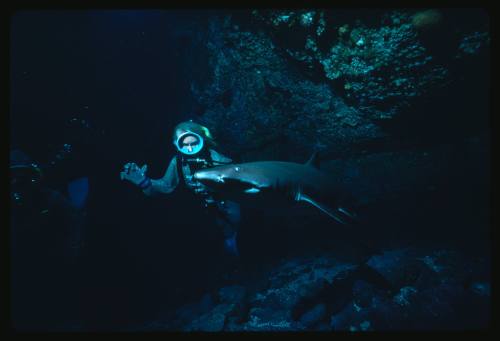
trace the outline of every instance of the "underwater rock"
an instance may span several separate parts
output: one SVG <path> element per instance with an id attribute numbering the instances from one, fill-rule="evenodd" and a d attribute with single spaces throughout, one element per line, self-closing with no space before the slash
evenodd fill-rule
<path id="1" fill-rule="evenodd" d="M 354 108 L 350 108 L 343 117 L 343 122 L 337 119 L 336 113 L 344 111 L 347 106 L 342 98 L 335 94 L 328 84 L 314 82 L 302 76 L 282 55 L 269 36 L 243 30 L 233 31 L 232 27 L 223 20 L 214 19 L 207 38 L 209 42 L 207 46 L 210 63 L 210 76 L 198 81 L 194 80 L 191 88 L 193 97 L 206 109 L 198 119 L 211 129 L 222 145 L 230 143 L 235 154 L 248 153 L 258 149 L 260 154 L 280 149 L 283 156 L 273 155 L 280 158 L 288 154 L 294 159 L 302 153 L 304 158 L 315 145 L 322 145 L 338 150 L 346 148 L 351 141 L 361 137 L 370 138 L 381 136 L 382 132 L 369 118 L 363 116 Z M 227 92 L 231 94 L 230 99 L 225 99 L 225 104 L 221 102 Z M 282 148 L 285 143 L 288 148 Z"/>
<path id="2" fill-rule="evenodd" d="M 291 261 L 285 262 L 269 275 L 269 286 L 252 294 L 249 299 L 249 309 L 248 320 L 244 325 L 245 330 L 301 330 L 313 328 L 317 324 L 326 316 L 327 309 L 326 304 L 318 302 L 310 308 L 305 307 L 300 309 L 307 309 L 294 318 L 295 310 L 306 300 L 313 302 L 323 297 L 323 292 L 330 281 L 335 282 L 337 277 L 343 272 L 347 271 L 354 266 L 348 264 L 340 263 L 331 258 L 326 257 L 314 259 L 306 258 L 299 262 Z"/>
<path id="3" fill-rule="evenodd" d="M 186 326 L 182 329 L 185 331 L 191 331 L 214 332 L 218 332 L 223 330 L 227 316 L 236 309 L 234 304 L 220 304 L 211 311 L 203 315 L 192 321 Z"/>
<path id="4" fill-rule="evenodd" d="M 313 24 L 309 27 L 300 27 L 296 24 L 303 13 L 299 11 L 288 13 L 291 19 L 286 26 L 277 27 L 271 24 L 275 15 L 279 15 L 280 11 L 264 11 L 254 14 L 257 19 L 269 28 L 271 32 L 284 37 L 279 41 L 287 53 L 306 68 L 331 80 L 338 85 L 343 84 L 345 98 L 356 103 L 356 107 L 365 113 L 381 119 L 389 118 L 401 111 L 414 98 L 425 92 L 428 88 L 443 82 L 448 74 L 445 67 L 434 62 L 432 57 L 419 39 L 417 31 L 430 29 L 441 22 L 441 13 L 437 10 L 427 10 L 414 13 L 398 11 L 382 13 L 375 11 L 369 24 L 362 22 L 370 20 L 357 20 L 356 15 L 347 11 L 318 11 Z M 323 34 L 326 30 L 327 41 L 324 37 L 321 41 L 314 32 L 319 30 Z M 304 38 L 303 46 L 294 42 Z M 331 22 L 331 27 L 325 27 L 325 22 Z M 390 107 L 386 106 L 391 101 Z"/>
<path id="5" fill-rule="evenodd" d="M 297 322 L 283 321 L 275 322 L 277 321 L 267 321 L 263 322 L 256 320 L 252 320 L 242 326 L 242 331 L 301 331 L 306 329 Z"/>
<path id="6" fill-rule="evenodd" d="M 190 303 L 192 304 L 187 304 L 179 308 L 176 312 L 176 318 L 180 324 L 188 323 L 189 322 L 193 320 L 203 312 L 199 309 L 199 305 L 195 303 Z"/>
<path id="7" fill-rule="evenodd" d="M 326 77 L 332 80 L 338 80 L 343 82 L 347 98 L 355 100 L 361 110 L 374 118 L 386 119 L 394 116 L 407 106 L 413 98 L 421 95 L 430 88 L 446 79 L 447 71 L 445 67 L 432 63 L 432 57 L 427 54 L 411 25 L 407 23 L 408 18 L 401 16 L 405 21 L 396 26 L 382 26 L 375 28 L 358 27 L 351 31 L 351 40 L 347 41 L 339 40 L 320 61 L 323 66 Z"/>
<path id="8" fill-rule="evenodd" d="M 455 322 L 459 316 L 453 307 L 464 298 L 458 287 L 442 285 L 437 287 L 420 291 L 412 287 L 403 287 L 392 299 L 377 295 L 373 297 L 371 306 L 361 307 L 353 302 L 340 312 L 331 317 L 331 327 L 335 330 L 357 331 L 370 330 L 408 330 L 441 329 L 459 329 L 463 327 Z"/>
<path id="9" fill-rule="evenodd" d="M 469 283 L 488 281 L 490 277 L 489 264 L 484 259 L 478 258 L 468 258 L 456 251 L 444 249 L 446 250 L 437 250 L 428 252 L 423 256 L 419 257 L 418 260 L 422 261 L 436 275 L 440 278 L 441 282 L 448 283 L 455 283 L 462 286 L 470 286 Z"/>
<path id="10" fill-rule="evenodd" d="M 278 321 L 276 322 L 283 321 L 291 321 L 290 314 L 289 310 L 283 309 L 277 309 L 273 307 L 255 307 L 250 309 L 248 317 L 249 317 L 249 321 Z"/>
<path id="11" fill-rule="evenodd" d="M 462 58 L 466 56 L 476 54 L 484 48 L 484 47 L 489 46 L 490 40 L 490 35 L 486 32 L 480 32 L 476 31 L 463 37 L 458 48 L 459 50 L 455 58 Z"/>
<path id="12" fill-rule="evenodd" d="M 293 263 L 285 264 L 276 271 L 270 274 L 270 281 L 271 287 L 262 292 L 257 292 L 251 301 L 252 305 L 271 307 L 277 309 L 285 309 L 290 310 L 296 306 L 299 302 L 305 298 L 313 297 L 323 290 L 325 286 L 334 281 L 337 275 L 342 272 L 354 268 L 354 265 L 341 263 L 329 259 L 330 264 L 324 264 L 325 259 L 311 260 L 303 265 L 293 265 Z"/>
<path id="13" fill-rule="evenodd" d="M 371 309 L 363 309 L 356 305 L 355 303 L 351 302 L 351 304 L 347 305 L 342 311 L 332 316 L 330 320 L 330 326 L 332 330 L 341 331 L 366 331 L 372 329 L 371 314 Z"/>
<path id="14" fill-rule="evenodd" d="M 488 313 L 483 304 L 477 300 L 471 300 L 462 286 L 456 283 L 442 283 L 433 287 L 418 291 L 408 288 L 401 292 L 401 296 L 407 297 L 397 302 L 395 302 L 400 310 L 398 314 L 404 317 L 404 323 L 400 321 L 393 328 L 402 325 L 409 329 L 416 330 L 430 330 L 434 329 L 449 330 L 461 330 L 486 326 L 488 319 Z M 395 307 L 393 310 L 398 311 Z"/>
<path id="15" fill-rule="evenodd" d="M 489 320 L 490 298 L 490 285 L 487 262 L 477 258 L 470 259 L 451 250 L 415 248 L 386 250 L 383 254 L 371 257 L 366 266 L 357 266 L 339 261 L 329 255 L 311 257 L 305 256 L 283 261 L 269 271 L 265 270 L 248 279 L 243 284 L 219 288 L 219 304 L 207 311 L 199 308 L 204 304 L 190 305 L 177 310 L 177 317 L 170 316 L 168 324 L 157 321 L 143 328 L 149 330 L 174 330 L 214 332 L 221 331 L 298 331 L 315 330 L 320 331 L 337 330 L 357 332 L 376 330 L 416 330 L 484 328 Z M 388 292 L 385 280 L 393 287 Z M 259 281 L 266 285 L 255 285 Z"/>
<path id="16" fill-rule="evenodd" d="M 307 328 L 313 327 L 315 325 L 323 319 L 326 315 L 326 305 L 322 303 L 317 305 L 313 308 L 305 313 L 300 317 L 299 322 Z"/>
<path id="17" fill-rule="evenodd" d="M 351 152 L 353 144 L 389 137 L 395 133 L 383 129 L 386 123 L 404 115 L 418 119 L 422 113 L 414 107 L 432 93 L 455 82 L 460 65 L 451 65 L 452 61 L 458 63 L 461 57 L 482 52 L 489 43 L 489 36 L 482 23 L 473 23 L 469 31 L 455 30 L 451 23 L 442 19 L 448 16 L 453 19 L 454 13 L 432 10 L 378 11 L 364 15 L 360 11 L 332 10 L 259 10 L 232 15 L 215 16 L 209 20 L 207 33 L 199 41 L 199 54 L 206 56 L 198 71 L 196 64 L 190 65 L 191 94 L 196 106 L 203 109 L 197 113 L 199 120 L 210 128 L 222 146 L 230 144 L 232 153 L 241 156 L 243 160 L 272 159 L 303 160 L 313 149 L 326 150 L 334 154 Z M 436 26 L 445 31 L 446 44 L 430 44 L 420 35 L 424 31 L 431 31 Z M 430 117 L 421 120 L 431 124 L 437 120 Z"/>
<path id="18" fill-rule="evenodd" d="M 402 306 L 408 305 L 414 300 L 415 296 L 418 291 L 413 287 L 409 286 L 405 286 L 400 289 L 399 293 L 395 295 L 393 299 L 395 303 L 396 303 Z"/>
<path id="19" fill-rule="evenodd" d="M 376 292 L 375 286 L 371 284 L 364 280 L 355 280 L 352 290 L 353 292 L 353 301 L 357 306 L 362 307 L 367 307 L 371 306 L 372 297 L 375 296 Z"/>
<path id="20" fill-rule="evenodd" d="M 417 280 L 424 265 L 416 259 L 417 255 L 417 251 L 413 249 L 404 249 L 402 250 L 387 251 L 380 255 L 376 255 L 370 258 L 367 264 L 384 277 L 386 281 L 392 285 L 395 289 L 414 284 Z"/>

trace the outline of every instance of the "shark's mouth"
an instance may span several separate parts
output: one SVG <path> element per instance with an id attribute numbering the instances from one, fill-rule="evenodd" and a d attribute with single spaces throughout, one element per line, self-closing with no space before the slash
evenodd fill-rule
<path id="1" fill-rule="evenodd" d="M 236 192 L 245 192 L 252 189 L 255 189 L 256 187 L 255 185 L 249 182 L 248 182 L 233 178 L 221 177 L 218 183 L 224 186 L 224 187 L 227 191 Z"/>
<path id="2" fill-rule="evenodd" d="M 260 191 L 257 186 L 252 183 L 233 178 L 225 177 L 221 175 L 208 180 L 209 179 L 202 179 L 198 180 L 203 183 L 209 188 L 215 190 L 219 190 L 226 193 L 245 193 L 252 194 L 257 193 Z"/>

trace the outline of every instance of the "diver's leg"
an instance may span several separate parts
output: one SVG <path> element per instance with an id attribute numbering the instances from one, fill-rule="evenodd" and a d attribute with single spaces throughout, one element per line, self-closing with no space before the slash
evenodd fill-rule
<path id="1" fill-rule="evenodd" d="M 237 236 L 237 232 L 233 231 L 232 230 L 231 234 L 225 235 L 224 238 L 224 247 L 226 251 L 227 252 L 232 255 L 238 257 L 239 255 L 239 251 L 238 251 L 236 238 Z"/>
<path id="2" fill-rule="evenodd" d="M 239 255 L 237 244 L 237 233 L 239 228 L 240 220 L 240 207 L 238 204 L 231 201 L 221 201 L 217 203 L 218 213 L 216 217 L 216 222 L 222 229 L 224 237 L 224 248 L 227 254 L 236 257 L 240 256 Z"/>
<path id="3" fill-rule="evenodd" d="M 218 225 L 222 228 L 224 239 L 224 249 L 227 254 L 234 257 L 238 257 L 239 253 L 237 245 L 237 234 L 240 222 L 240 210 L 239 205 L 233 202 L 227 201 L 223 201 L 218 203 L 218 213 L 216 217 L 216 221 Z"/>

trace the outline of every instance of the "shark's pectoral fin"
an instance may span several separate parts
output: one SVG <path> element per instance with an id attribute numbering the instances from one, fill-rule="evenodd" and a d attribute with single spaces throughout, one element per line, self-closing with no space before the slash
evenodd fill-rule
<path id="1" fill-rule="evenodd" d="M 358 218 L 357 214 L 352 211 L 349 210 L 349 209 L 342 207 L 338 207 L 337 210 L 338 211 L 342 213 L 344 215 L 348 217 L 353 220 L 357 220 Z"/>
<path id="2" fill-rule="evenodd" d="M 248 189 L 247 189 L 243 192 L 250 194 L 256 194 L 260 192 L 260 189 L 256 188 L 257 187 L 253 187 Z"/>
<path id="3" fill-rule="evenodd" d="M 340 223 L 343 224 L 348 224 L 346 220 L 342 217 L 343 213 L 341 209 L 333 209 L 329 207 L 326 205 L 322 204 L 308 196 L 299 192 L 296 197 L 296 200 L 306 202 L 321 210 L 323 212 Z"/>

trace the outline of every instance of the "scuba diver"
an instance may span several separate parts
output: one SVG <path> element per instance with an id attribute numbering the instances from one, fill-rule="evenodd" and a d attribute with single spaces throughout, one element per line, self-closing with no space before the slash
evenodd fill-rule
<path id="1" fill-rule="evenodd" d="M 81 322 L 79 312 L 80 287 L 79 283 L 81 255 L 83 248 L 83 227 L 85 220 L 82 212 L 66 197 L 58 191 L 49 187 L 47 181 L 47 171 L 51 168 L 45 168 L 37 164 L 23 151 L 15 149 L 10 151 L 10 245 L 11 267 L 11 314 L 14 328 L 20 330 L 65 330 L 77 327 Z"/>
<path id="2" fill-rule="evenodd" d="M 35 160 L 18 146 L 23 145 L 22 141 L 12 141 L 16 148 L 10 149 L 10 226 L 12 322 L 16 329 L 29 330 L 78 330 L 86 323 L 83 308 L 86 302 L 83 298 L 85 286 L 89 247 L 87 247 L 89 227 L 87 213 L 92 184 L 96 172 L 90 166 L 95 158 L 95 145 L 100 143 L 104 132 L 97 130 L 86 118 L 74 117 L 63 122 L 56 142 L 49 143 L 44 157 Z"/>
<path id="3" fill-rule="evenodd" d="M 179 123 L 174 129 L 173 136 L 173 142 L 178 152 L 171 160 L 163 177 L 159 179 L 151 179 L 146 176 L 147 165 L 140 167 L 135 163 L 126 163 L 120 175 L 121 180 L 127 180 L 141 188 L 144 194 L 149 196 L 172 193 L 180 183 L 184 185 L 201 199 L 206 210 L 214 215 L 216 224 L 222 229 L 224 236 L 224 249 L 227 254 L 235 258 L 239 256 L 236 239 L 240 221 L 240 205 L 234 202 L 216 197 L 201 183 L 192 177 L 197 170 L 232 163 L 232 160 L 213 149 L 216 145 L 215 141 L 208 128 L 207 128 L 191 120 Z"/>

